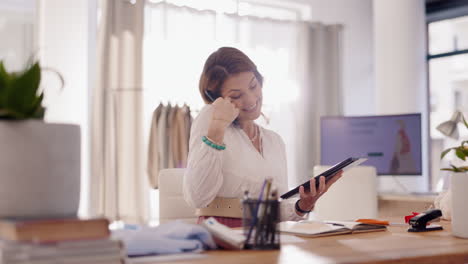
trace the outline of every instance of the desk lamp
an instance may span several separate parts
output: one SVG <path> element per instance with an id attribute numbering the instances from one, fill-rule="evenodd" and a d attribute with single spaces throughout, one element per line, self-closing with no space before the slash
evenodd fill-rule
<path id="1" fill-rule="evenodd" d="M 458 139 L 459 138 L 458 127 L 457 129 L 458 122 L 466 122 L 461 112 L 457 110 L 458 111 L 455 111 L 450 120 L 444 122 L 439 125 L 435 128 L 443 134 L 449 137 L 454 139 Z"/>

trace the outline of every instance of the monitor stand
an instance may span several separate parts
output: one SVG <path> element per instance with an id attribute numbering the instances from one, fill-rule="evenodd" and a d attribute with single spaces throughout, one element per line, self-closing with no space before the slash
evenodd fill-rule
<path id="1" fill-rule="evenodd" d="M 405 194 L 416 193 L 427 193 L 430 191 L 429 186 L 428 175 L 394 175 L 396 176 L 390 175 L 377 175 L 378 191 L 380 193 L 401 193 Z"/>

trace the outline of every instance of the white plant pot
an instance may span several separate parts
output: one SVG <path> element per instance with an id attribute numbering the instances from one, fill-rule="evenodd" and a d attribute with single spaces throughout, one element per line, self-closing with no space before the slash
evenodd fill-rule
<path id="1" fill-rule="evenodd" d="M 452 231 L 453 235 L 459 237 L 464 238 L 468 238 L 468 193 L 467 189 L 468 185 L 468 173 L 453 173 L 451 177 L 452 203 Z"/>
<path id="2" fill-rule="evenodd" d="M 0 121 L 0 217 L 43 217 L 76 215 L 79 206 L 80 186 L 80 126 L 65 124 L 49 124 L 39 120 L 28 120 L 26 121 Z"/>

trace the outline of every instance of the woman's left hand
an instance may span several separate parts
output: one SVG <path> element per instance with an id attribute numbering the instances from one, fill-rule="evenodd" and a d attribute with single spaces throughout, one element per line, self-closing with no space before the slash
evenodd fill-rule
<path id="1" fill-rule="evenodd" d="M 300 196 L 299 204 L 300 209 L 305 210 L 303 211 L 308 211 L 312 210 L 316 202 L 330 187 L 332 185 L 343 175 L 343 171 L 339 171 L 325 184 L 325 177 L 321 176 L 319 179 L 319 186 L 317 190 L 315 182 L 315 176 L 310 181 L 310 191 L 306 192 L 303 186 L 300 186 L 299 190 Z M 299 212 L 296 213 L 300 214 Z"/>

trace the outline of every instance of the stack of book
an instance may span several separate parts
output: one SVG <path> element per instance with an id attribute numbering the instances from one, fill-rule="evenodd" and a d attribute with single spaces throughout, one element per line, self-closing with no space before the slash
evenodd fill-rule
<path id="1" fill-rule="evenodd" d="M 120 241 L 110 239 L 109 221 L 103 218 L 86 220 L 74 218 L 67 218 L 65 219 L 51 219 L 43 220 L 31 219 L 27 220 L 23 219 L 0 219 L 0 263 L 17 264 L 39 264 L 84 263 L 103 264 L 124 263 L 125 255 L 124 247 Z"/>

